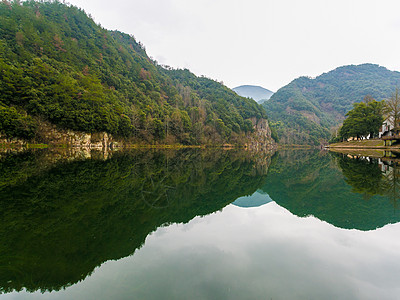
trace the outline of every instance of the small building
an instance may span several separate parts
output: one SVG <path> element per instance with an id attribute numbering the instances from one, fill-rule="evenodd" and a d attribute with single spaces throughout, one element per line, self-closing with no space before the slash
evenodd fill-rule
<path id="1" fill-rule="evenodd" d="M 394 130 L 393 120 L 392 122 L 391 118 L 387 118 L 383 123 L 379 131 L 378 136 L 380 138 L 384 137 L 385 136 L 390 136 L 394 135 L 393 128 Z"/>
<path id="2" fill-rule="evenodd" d="M 379 138 L 385 141 L 385 146 L 391 146 L 395 143 L 398 143 L 400 140 L 400 136 L 399 132 L 400 126 L 399 121 L 400 123 L 400 118 L 397 122 L 396 126 L 395 126 L 393 118 L 389 117 L 383 123 L 380 129 L 379 134 Z"/>

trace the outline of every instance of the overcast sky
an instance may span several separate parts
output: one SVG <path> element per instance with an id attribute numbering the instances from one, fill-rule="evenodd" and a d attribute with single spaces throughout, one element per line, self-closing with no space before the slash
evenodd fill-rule
<path id="1" fill-rule="evenodd" d="M 391 70 L 400 71 L 400 1 L 394 0 L 223 0 L 69 0 L 70 3 L 82 8 L 93 17 L 96 22 L 108 29 L 116 29 L 133 35 L 145 45 L 148 54 L 162 64 L 166 64 L 176 68 L 188 68 L 197 75 L 203 75 L 219 81 L 232 88 L 239 85 L 247 84 L 260 85 L 273 91 L 277 90 L 299 76 L 316 76 L 340 66 L 350 64 L 375 63 L 386 67 Z"/>

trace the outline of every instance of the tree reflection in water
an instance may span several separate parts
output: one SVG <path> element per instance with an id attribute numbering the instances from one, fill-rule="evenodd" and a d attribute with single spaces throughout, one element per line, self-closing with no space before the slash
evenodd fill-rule
<path id="1" fill-rule="evenodd" d="M 281 150 L 273 157 L 266 181 L 262 188 L 277 204 L 284 207 L 294 214 L 300 217 L 306 217 L 312 215 L 337 227 L 348 229 L 373 230 L 391 223 L 396 223 L 400 221 L 400 212 L 397 208 L 397 202 L 399 198 L 399 173 L 397 165 L 373 158 L 316 151 L 298 150 Z M 382 172 L 383 167 L 387 172 Z"/>
<path id="2" fill-rule="evenodd" d="M 362 194 L 365 199 L 369 199 L 375 195 L 380 195 L 388 197 L 396 210 L 398 207 L 398 201 L 400 198 L 400 160 L 393 154 L 391 152 L 389 157 L 373 158 L 366 156 L 361 156 L 346 154 L 341 154 L 338 163 L 345 177 L 346 177 L 345 181 L 353 187 L 353 192 Z"/>
<path id="3" fill-rule="evenodd" d="M 188 222 L 196 216 L 203 216 L 221 209 L 239 197 L 253 194 L 265 179 L 271 153 L 259 154 L 242 151 L 202 150 L 142 150 L 112 153 L 83 152 L 79 153 L 66 153 L 58 149 L 4 154 L 0 154 L 0 292 L 8 292 L 25 288 L 29 291 L 49 291 L 61 289 L 83 280 L 98 266 L 108 260 L 115 260 L 132 254 L 143 245 L 147 236 L 161 226 L 172 223 Z"/>

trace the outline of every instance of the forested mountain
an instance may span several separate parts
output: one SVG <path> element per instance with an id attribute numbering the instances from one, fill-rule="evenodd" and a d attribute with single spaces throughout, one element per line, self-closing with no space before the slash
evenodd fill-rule
<path id="1" fill-rule="evenodd" d="M 318 144 L 329 139 L 331 135 L 331 130 L 343 121 L 345 114 L 351 109 L 353 103 L 362 101 L 365 96 L 369 95 L 379 101 L 389 97 L 400 83 L 400 72 L 395 72 L 374 64 L 356 65 L 343 66 L 315 78 L 301 77 L 295 80 L 275 93 L 268 102 L 262 103 L 269 117 L 276 127 L 281 142 L 285 144 Z"/>
<path id="2" fill-rule="evenodd" d="M 234 91 L 239 95 L 245 97 L 251 98 L 260 103 L 269 99 L 270 99 L 273 94 L 273 92 L 260 86 L 246 85 L 241 85 L 243 86 L 239 86 L 232 89 Z"/>
<path id="3" fill-rule="evenodd" d="M 187 70 L 177 70 L 160 66 L 146 55 L 144 46 L 132 36 L 116 31 L 108 31 L 95 23 L 82 9 L 55 1 L 11 1 L 0 2 L 0 134 L 27 139 L 40 140 L 39 123 L 49 122 L 61 128 L 92 133 L 104 131 L 133 142 L 200 144 L 208 143 L 241 142 L 252 135 L 254 123 L 261 118 L 267 118 L 263 108 L 251 100 L 239 96 L 228 88 L 217 82 L 203 77 L 199 78 Z"/>

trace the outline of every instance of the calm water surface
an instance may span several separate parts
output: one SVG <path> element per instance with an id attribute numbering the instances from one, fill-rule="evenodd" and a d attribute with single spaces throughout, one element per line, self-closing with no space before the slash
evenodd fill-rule
<path id="1" fill-rule="evenodd" d="M 397 299 L 400 291 L 400 214 L 398 206 L 400 195 L 400 174 L 395 160 L 305 151 L 283 151 L 273 154 L 253 154 L 248 152 L 191 150 L 171 151 L 136 151 L 112 153 L 45 151 L 0 154 L 0 290 L 4 299 Z"/>

